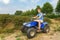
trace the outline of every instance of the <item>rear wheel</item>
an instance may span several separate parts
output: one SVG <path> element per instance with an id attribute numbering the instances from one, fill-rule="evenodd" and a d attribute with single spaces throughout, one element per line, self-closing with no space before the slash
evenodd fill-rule
<path id="1" fill-rule="evenodd" d="M 45 25 L 45 28 L 43 30 L 44 33 L 49 33 L 50 29 L 49 25 Z"/>
<path id="2" fill-rule="evenodd" d="M 33 38 L 36 34 L 36 29 L 32 28 L 31 28 L 27 30 L 27 37 L 29 38 Z"/>

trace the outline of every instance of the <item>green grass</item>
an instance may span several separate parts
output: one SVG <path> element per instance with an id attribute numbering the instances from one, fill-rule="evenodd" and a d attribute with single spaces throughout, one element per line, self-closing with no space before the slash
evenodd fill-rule
<path id="1" fill-rule="evenodd" d="M 18 36 L 16 39 L 17 40 L 21 40 Z"/>

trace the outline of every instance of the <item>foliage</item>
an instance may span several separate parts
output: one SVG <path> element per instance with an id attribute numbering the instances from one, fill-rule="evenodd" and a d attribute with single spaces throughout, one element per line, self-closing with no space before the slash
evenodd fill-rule
<path id="1" fill-rule="evenodd" d="M 0 27 L 3 27 L 8 24 L 8 23 L 12 21 L 12 18 L 11 20 L 12 16 L 11 16 L 7 14 L 8 15 L 4 14 L 2 15 L 0 15 Z"/>
<path id="2" fill-rule="evenodd" d="M 21 16 L 11 15 L 7 15 L 3 14 L 5 15 L 0 15 L 0 33 L 3 32 L 9 32 L 13 31 L 13 29 L 20 29 L 23 23 L 23 22 L 27 22 L 30 21 L 30 17 L 26 16 Z M 4 30 L 6 27 L 11 21 L 12 23 L 16 26 L 12 29 L 8 29 Z"/>
<path id="3" fill-rule="evenodd" d="M 46 17 L 54 19 L 52 18 L 60 18 L 60 15 L 50 14 L 52 15 L 46 15 Z"/>
<path id="4" fill-rule="evenodd" d="M 52 13 L 53 12 L 53 8 L 52 5 L 48 2 L 46 2 L 42 8 L 42 12 L 45 13 Z"/>
<path id="5" fill-rule="evenodd" d="M 55 10 L 56 12 L 60 13 L 60 0 L 59 0 L 57 4 L 57 6 Z"/>
<path id="6" fill-rule="evenodd" d="M 31 16 L 36 15 L 36 10 L 32 9 L 31 11 L 29 10 L 25 12 L 22 13 L 21 16 Z"/>
<path id="7" fill-rule="evenodd" d="M 2 31 L 0 32 L 2 33 L 13 33 L 14 31 L 14 29 L 6 29 Z"/>
<path id="8" fill-rule="evenodd" d="M 20 15 L 24 12 L 20 11 L 17 11 L 16 10 L 15 15 Z"/>
<path id="9" fill-rule="evenodd" d="M 36 9 L 26 10 L 28 11 L 23 12 L 20 14 L 20 11 L 16 11 L 15 15 L 19 14 L 17 15 L 21 14 L 19 15 L 21 16 L 33 16 L 37 15 L 38 12 L 37 12 L 37 8 L 40 8 L 39 4 L 36 8 Z"/>
<path id="10" fill-rule="evenodd" d="M 21 40 L 18 36 L 16 39 L 17 40 Z"/>
<path id="11" fill-rule="evenodd" d="M 14 21 L 13 21 L 15 25 L 15 29 L 20 29 L 22 25 L 24 22 L 28 22 L 30 20 L 28 16 L 15 16 L 14 19 Z"/>
<path id="12" fill-rule="evenodd" d="M 21 16 L 27 16 L 31 15 L 31 11 L 29 10 L 25 12 L 23 12 Z"/>
<path id="13" fill-rule="evenodd" d="M 48 22 L 50 25 L 51 21 L 50 18 L 46 17 L 44 17 L 44 22 Z"/>

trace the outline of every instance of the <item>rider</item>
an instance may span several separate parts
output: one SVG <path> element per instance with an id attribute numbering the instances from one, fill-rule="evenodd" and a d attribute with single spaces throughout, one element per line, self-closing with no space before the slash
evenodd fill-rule
<path id="1" fill-rule="evenodd" d="M 39 25 L 43 22 L 44 16 L 43 18 L 43 13 L 42 13 L 40 8 L 37 8 L 37 12 L 38 12 L 37 16 L 33 17 L 34 18 L 38 18 L 35 20 L 33 20 L 38 22 L 38 28 L 37 32 L 40 32 L 40 26 L 42 25 Z"/>

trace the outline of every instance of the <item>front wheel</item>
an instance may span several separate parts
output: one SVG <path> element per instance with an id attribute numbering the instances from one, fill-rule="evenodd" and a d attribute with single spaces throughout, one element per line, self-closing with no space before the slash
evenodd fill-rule
<path id="1" fill-rule="evenodd" d="M 36 29 L 32 28 L 31 28 L 27 30 L 27 37 L 29 38 L 33 38 L 36 34 Z"/>

